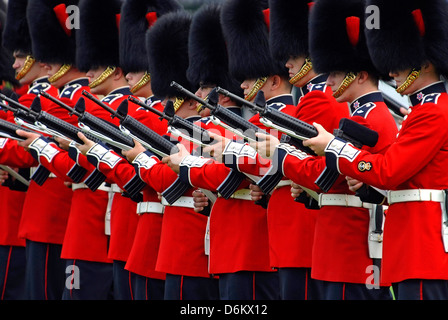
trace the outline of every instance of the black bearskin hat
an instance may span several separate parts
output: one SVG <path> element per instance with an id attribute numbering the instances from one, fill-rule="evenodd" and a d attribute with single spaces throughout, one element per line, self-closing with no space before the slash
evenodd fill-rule
<path id="1" fill-rule="evenodd" d="M 433 0 L 429 1 L 415 0 L 367 0 L 367 7 L 376 5 L 380 14 L 379 29 L 370 28 L 366 29 L 367 42 L 372 59 L 376 67 L 385 74 L 391 71 L 400 71 L 412 68 L 420 68 L 426 60 L 432 62 L 440 73 L 446 75 L 448 74 L 448 3 L 444 0 Z"/>
<path id="2" fill-rule="evenodd" d="M 161 97 L 184 97 L 176 89 L 170 86 L 171 82 L 175 81 L 188 90 L 193 91 L 192 87 L 186 76 L 189 61 L 188 54 L 188 39 L 191 22 L 191 14 L 183 10 L 179 10 L 165 14 L 147 31 L 146 38 L 146 48 L 148 53 L 149 63 L 149 71 L 151 75 L 151 85 L 154 95 Z"/>
<path id="3" fill-rule="evenodd" d="M 84 72 L 103 66 L 119 66 L 119 38 L 118 34 L 119 22 L 122 1 L 118 0 L 79 0 L 80 20 L 80 28 L 78 31 L 76 39 L 76 59 L 78 69 Z"/>
<path id="4" fill-rule="evenodd" d="M 221 20 L 223 32 L 227 44 L 229 59 L 229 69 L 231 73 L 237 80 L 241 81 L 274 75 L 280 75 L 288 77 L 288 71 L 285 66 L 283 61 L 277 61 L 272 57 L 269 44 L 269 9 L 267 0 L 227 0 L 223 5 L 221 15 Z"/>
<path id="5" fill-rule="evenodd" d="M 9 50 L 14 51 L 18 51 L 27 54 L 31 54 L 31 39 L 29 31 L 28 22 L 26 16 L 26 11 L 28 0 L 15 0 L 13 1 L 9 1 L 7 9 L 6 18 L 6 23 L 4 26 L 2 36 L 2 45 Z"/>
<path id="6" fill-rule="evenodd" d="M 120 66 L 127 72 L 139 72 L 148 70 L 148 58 L 145 46 L 145 35 L 148 28 L 152 26 L 159 17 L 166 13 L 183 8 L 176 0 L 126 0 L 122 8 L 121 12 L 119 40 L 120 40 Z"/>
<path id="7" fill-rule="evenodd" d="M 27 16 L 32 44 L 32 52 L 34 57 L 39 61 L 47 63 L 75 64 L 76 50 L 75 36 L 77 29 L 69 27 L 69 16 L 68 9 L 78 8 L 69 6 L 77 6 L 78 0 L 29 0 L 27 8 Z"/>
<path id="8" fill-rule="evenodd" d="M 270 29 L 269 36 L 271 51 L 274 58 L 278 60 L 286 62 L 290 56 L 300 56 L 309 57 L 309 46 L 308 27 L 310 11 L 314 3 L 313 0 L 269 0 L 270 14 Z"/>
<path id="9" fill-rule="evenodd" d="M 354 72 L 367 71 L 377 75 L 377 71 L 373 65 L 368 52 L 364 31 L 365 25 L 365 2 L 362 0 L 317 0 L 311 11 L 310 18 L 309 32 L 310 40 L 310 53 L 314 68 L 319 73 L 328 73 L 334 71 Z"/>
<path id="10" fill-rule="evenodd" d="M 228 65 L 228 58 L 226 45 L 222 32 L 220 20 L 220 14 L 221 6 L 218 4 L 209 4 L 201 7 L 195 14 L 192 21 L 189 38 L 189 66 L 187 72 L 187 76 L 191 83 L 197 87 L 202 83 L 213 84 L 226 89 L 235 94 L 242 96 L 243 92 L 238 81 L 230 75 Z"/>

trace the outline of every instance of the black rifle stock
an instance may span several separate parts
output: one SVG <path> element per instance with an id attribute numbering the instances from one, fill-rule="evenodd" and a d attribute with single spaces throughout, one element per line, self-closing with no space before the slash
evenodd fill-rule
<path id="1" fill-rule="evenodd" d="M 68 111 L 70 115 L 74 115 L 78 117 L 79 126 L 83 131 L 88 133 L 104 142 L 120 154 L 122 149 L 129 149 L 133 147 L 134 143 L 132 139 L 124 134 L 119 128 L 112 123 L 100 118 L 94 116 L 86 111 L 84 98 L 81 97 L 77 102 L 74 108 L 67 105 L 58 99 L 43 91 L 40 94 L 54 103 Z"/>
<path id="2" fill-rule="evenodd" d="M 101 102 L 87 91 L 83 91 L 83 95 L 95 102 L 111 114 L 112 117 L 117 117 L 120 122 L 120 129 L 126 134 L 140 142 L 145 147 L 157 154 L 160 157 L 164 157 L 172 153 L 176 153 L 179 151 L 176 145 L 172 142 L 164 138 L 128 114 L 128 100 L 124 100 L 116 110 L 114 110 L 109 106 Z"/>
<path id="3" fill-rule="evenodd" d="M 209 135 L 208 131 L 201 127 L 185 119 L 175 115 L 174 106 L 173 102 L 169 99 L 167 102 L 163 112 L 159 110 L 147 105 L 140 100 L 132 96 L 129 96 L 128 100 L 159 116 L 159 118 L 167 120 L 168 124 L 171 128 L 170 129 L 173 134 L 181 136 L 186 139 L 198 145 L 204 146 L 212 143 L 213 139 Z M 180 133 L 179 130 L 183 130 Z M 188 134 L 184 134 L 185 131 Z"/>
<path id="4" fill-rule="evenodd" d="M 22 127 L 18 125 L 2 119 L 0 119 L 0 137 L 14 139 L 12 140 L 23 141 L 27 138 L 20 136 L 16 133 L 17 130 L 21 130 L 29 132 L 33 131 Z"/>

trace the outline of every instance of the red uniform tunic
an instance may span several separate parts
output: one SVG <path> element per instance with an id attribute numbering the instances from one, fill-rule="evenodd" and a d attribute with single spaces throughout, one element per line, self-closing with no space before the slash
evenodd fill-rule
<path id="1" fill-rule="evenodd" d="M 66 227 L 71 203 L 72 191 L 64 185 L 63 179 L 51 177 L 41 186 L 31 180 L 23 207 L 22 215 L 19 227 L 19 237 L 33 241 L 47 243 L 62 244 Z M 5 147 L 10 150 L 0 152 L 0 162 L 14 166 L 15 161 L 17 167 L 27 167 L 36 166 L 37 162 L 22 147 L 18 147 L 16 141 L 9 141 Z M 19 103 L 29 107 L 37 95 L 43 90 L 56 97 L 57 93 L 57 89 L 49 85 L 47 78 L 41 78 L 32 83 L 26 94 L 19 97 Z M 43 110 L 48 111 L 55 108 L 54 104 L 48 100 L 42 98 L 41 105 Z M 13 116 L 9 115 L 10 122 Z M 2 160 L 6 156 L 5 162 Z M 65 115 L 65 119 L 69 116 Z"/>
<path id="2" fill-rule="evenodd" d="M 328 152 L 334 153 L 338 149 L 353 152 L 349 158 L 339 155 L 331 160 L 330 166 L 336 165 L 342 173 L 356 178 L 364 182 L 385 190 L 430 189 L 444 190 L 448 188 L 448 179 L 445 169 L 448 163 L 446 152 L 448 145 L 448 98 L 443 83 L 436 83 L 410 97 L 413 104 L 396 140 L 383 155 L 375 155 L 363 150 L 359 150 L 348 144 L 341 144 L 340 148 L 335 148 L 334 143 L 327 146 Z M 408 279 L 448 279 L 448 254 L 444 251 L 441 232 L 441 206 L 439 202 L 426 201 L 420 202 L 415 201 L 390 204 L 384 228 L 384 239 L 382 273 L 383 281 L 398 282 Z"/>
<path id="3" fill-rule="evenodd" d="M 314 243 L 312 254 L 312 277 L 320 280 L 340 282 L 365 283 L 367 278 L 366 268 L 374 264 L 369 257 L 367 240 L 369 224 L 369 214 L 368 209 L 351 207 L 329 206 L 323 206 L 318 212 L 316 224 Z M 394 139 L 397 132 L 396 125 L 387 107 L 384 103 L 379 92 L 375 92 L 359 98 L 352 103 L 352 107 L 357 107 L 351 119 L 368 126 L 379 133 L 379 140 L 375 147 L 371 148 L 370 152 L 384 152 Z M 321 191 L 314 183 L 325 167 L 325 159 L 321 157 L 312 157 L 289 146 L 281 146 L 280 161 L 284 175 L 299 184 L 319 192 Z M 340 176 L 328 193 L 335 194 L 354 194 L 349 191 L 344 176 Z"/>
<path id="4" fill-rule="evenodd" d="M 232 273 L 240 271 L 272 271 L 269 260 L 269 249 L 267 217 L 265 209 L 251 201 L 231 198 L 226 199 L 219 197 L 213 205 L 210 216 L 210 273 L 216 274 L 225 273 Z M 224 164 L 216 162 L 210 159 L 187 157 L 181 164 L 181 175 L 184 175 L 193 186 L 216 192 L 229 176 L 231 169 Z M 284 106 L 284 98 L 292 104 L 292 98 L 289 94 L 267 101 L 270 105 L 278 103 L 277 107 Z M 259 121 L 259 117 L 256 115 L 249 120 L 255 124 L 266 129 Z M 238 189 L 247 189 L 250 182 L 245 180 L 239 185 Z"/>
<path id="5" fill-rule="evenodd" d="M 147 212 L 141 215 L 137 215 L 135 208 L 136 204 L 131 207 L 124 208 L 128 219 L 132 219 L 137 218 L 138 222 L 135 230 L 129 230 L 128 224 L 121 222 L 124 227 L 121 227 L 122 235 L 127 232 L 135 235 L 132 239 L 129 249 L 129 254 L 125 257 L 126 264 L 125 269 L 137 274 L 147 277 L 159 279 L 164 279 L 166 274 L 155 271 L 155 266 L 158 253 L 163 215 L 161 213 Z M 117 162 L 112 166 L 100 160 L 96 163 L 96 167 L 104 174 L 106 175 L 108 180 L 117 184 L 121 189 L 126 190 L 126 184 L 135 177 L 136 173 L 134 166 L 128 163 L 126 160 L 115 155 Z M 159 121 L 157 116 L 151 112 L 140 109 L 132 114 L 134 118 L 151 128 L 156 132 L 162 135 L 166 132 L 166 123 Z M 143 202 L 156 202 L 160 203 L 156 192 L 151 188 L 147 187 L 143 189 Z M 111 235 L 120 234 L 117 230 L 121 226 L 114 226 L 119 222 L 114 218 L 111 222 L 113 231 Z M 163 112 L 163 107 L 160 103 L 156 103 L 151 106 Z M 89 151 L 88 155 L 95 151 L 95 147 Z M 103 155 L 108 159 L 113 156 Z M 114 237 L 119 241 L 120 237 Z M 113 153 L 110 149 L 108 152 Z M 93 160 L 95 158 L 88 158 Z"/>
<path id="6" fill-rule="evenodd" d="M 5 246 L 25 246 L 25 240 L 18 237 L 18 230 L 25 198 L 27 192 L 10 190 L 8 187 L 0 186 L 0 202 L 1 206 L 0 213 L 0 245 Z"/>
<path id="7" fill-rule="evenodd" d="M 163 272 L 169 274 L 199 277 L 210 277 L 208 270 L 208 258 L 205 252 L 204 243 L 207 221 L 207 216 L 194 212 L 193 208 L 169 206 L 165 206 L 160 240 L 160 244 L 156 267 L 156 271 Z M 154 190 L 161 193 L 171 186 L 177 180 L 178 175 L 167 166 L 158 161 L 156 157 L 143 153 L 134 160 L 134 164 L 138 164 L 138 171 L 141 178 L 144 181 Z M 190 188 L 182 196 L 191 197 L 195 188 Z"/>

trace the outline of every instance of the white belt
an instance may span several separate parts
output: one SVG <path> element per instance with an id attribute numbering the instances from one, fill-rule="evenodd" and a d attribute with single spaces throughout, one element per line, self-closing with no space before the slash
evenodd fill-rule
<path id="1" fill-rule="evenodd" d="M 161 204 L 163 203 L 157 202 L 141 202 L 137 204 L 137 209 L 136 213 L 139 215 L 143 214 L 144 213 L 156 213 L 163 214 L 164 209 L 164 205 Z"/>
<path id="2" fill-rule="evenodd" d="M 111 184 L 110 191 L 113 192 L 117 193 L 121 193 L 124 191 L 116 184 Z"/>
<path id="3" fill-rule="evenodd" d="M 86 184 L 82 183 L 73 183 L 72 186 L 72 190 L 74 191 L 78 189 L 85 189 L 89 187 Z M 100 190 L 108 192 L 111 190 L 110 186 L 106 185 L 107 184 L 103 182 L 97 189 L 98 190 Z"/>
<path id="4" fill-rule="evenodd" d="M 236 191 L 228 198 L 243 200 L 252 200 L 250 193 L 252 191 L 249 189 L 241 189 Z"/>
<path id="5" fill-rule="evenodd" d="M 404 202 L 419 201 L 425 201 L 444 202 L 445 194 L 443 190 L 429 189 L 407 189 L 409 190 L 389 191 L 388 192 L 387 196 L 389 204 Z"/>
<path id="6" fill-rule="evenodd" d="M 321 193 L 319 196 L 319 206 L 337 206 L 367 208 L 369 209 L 373 207 L 371 203 L 362 202 L 359 197 L 354 195 L 342 194 L 325 194 Z"/>
<path id="7" fill-rule="evenodd" d="M 279 188 L 285 186 L 291 186 L 292 181 L 290 180 L 282 180 L 277 184 L 276 188 Z"/>
<path id="8" fill-rule="evenodd" d="M 181 196 L 177 201 L 172 204 L 170 204 L 164 199 L 166 198 L 162 198 L 161 204 L 165 206 L 180 207 L 193 208 L 194 210 L 194 201 L 193 197 Z"/>
<path id="9" fill-rule="evenodd" d="M 37 169 L 37 167 L 31 167 L 30 170 L 30 177 L 34 174 Z M 56 178 L 57 176 L 52 172 L 51 172 L 48 177 L 49 178 Z"/>

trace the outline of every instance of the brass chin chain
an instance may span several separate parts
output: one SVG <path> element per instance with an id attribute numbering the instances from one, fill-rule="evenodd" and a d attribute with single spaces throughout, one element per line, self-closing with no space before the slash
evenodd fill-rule
<path id="1" fill-rule="evenodd" d="M 63 64 L 56 73 L 48 79 L 50 83 L 53 83 L 60 79 L 63 76 L 72 68 L 72 65 L 68 64 Z"/>
<path id="2" fill-rule="evenodd" d="M 348 72 L 350 73 L 347 73 L 344 79 L 338 89 L 333 95 L 334 98 L 336 98 L 340 97 L 343 93 L 356 78 L 358 76 L 352 72 Z"/>
<path id="3" fill-rule="evenodd" d="M 255 83 L 251 90 L 244 98 L 245 100 L 250 101 L 255 97 L 259 90 L 263 87 L 266 82 L 268 77 L 260 77 L 262 78 L 258 78 Z"/>
<path id="4" fill-rule="evenodd" d="M 292 84 L 294 84 L 308 74 L 311 69 L 313 68 L 312 63 L 310 58 L 306 58 L 304 63 L 302 67 L 293 77 L 289 79 L 289 83 Z"/>
<path id="5" fill-rule="evenodd" d="M 420 70 L 413 69 L 408 76 L 405 82 L 396 89 L 396 92 L 400 94 L 401 94 L 418 78 L 420 74 Z"/>
<path id="6" fill-rule="evenodd" d="M 23 78 L 29 71 L 34 64 L 35 60 L 31 55 L 28 55 L 23 66 L 18 72 L 16 75 L 16 80 L 19 80 Z"/>
<path id="7" fill-rule="evenodd" d="M 151 81 L 151 77 L 149 73 L 145 72 L 145 73 L 142 77 L 130 90 L 133 93 L 137 92 L 139 90 Z"/>
<path id="8" fill-rule="evenodd" d="M 90 88 L 94 88 L 101 84 L 109 77 L 115 72 L 116 68 L 115 66 L 108 66 L 98 77 L 98 78 L 89 84 L 89 85 Z"/>
<path id="9" fill-rule="evenodd" d="M 173 105 L 174 105 L 174 111 L 177 112 L 180 107 L 181 107 L 185 100 L 184 98 L 180 98 L 176 97 L 175 101 Z"/>

